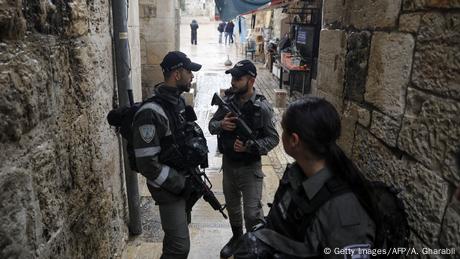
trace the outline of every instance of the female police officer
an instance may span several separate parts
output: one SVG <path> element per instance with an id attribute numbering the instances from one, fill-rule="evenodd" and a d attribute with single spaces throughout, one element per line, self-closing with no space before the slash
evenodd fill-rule
<path id="1" fill-rule="evenodd" d="M 274 202 L 263 226 L 247 234 L 240 241 L 235 253 L 235 258 L 366 258 L 373 243 L 375 233 L 374 214 L 367 190 L 362 177 L 355 165 L 350 161 L 336 143 L 341 131 L 339 115 L 333 106 L 325 100 L 317 97 L 308 97 L 290 104 L 283 117 L 282 122 L 283 131 L 282 140 L 286 153 L 295 159 L 295 163 L 287 167 L 274 198 Z"/>

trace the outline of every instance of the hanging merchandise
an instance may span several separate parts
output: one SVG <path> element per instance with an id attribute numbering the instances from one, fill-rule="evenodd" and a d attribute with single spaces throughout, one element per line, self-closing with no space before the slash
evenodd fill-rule
<path id="1" fill-rule="evenodd" d="M 242 43 L 246 42 L 247 34 L 246 19 L 244 17 L 240 16 L 238 18 L 238 27 L 240 43 Z"/>

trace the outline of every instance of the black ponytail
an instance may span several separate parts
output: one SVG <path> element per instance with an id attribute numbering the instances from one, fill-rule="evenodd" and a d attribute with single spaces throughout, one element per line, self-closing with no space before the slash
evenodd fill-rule
<path id="1" fill-rule="evenodd" d="M 291 103 L 284 114 L 282 121 L 283 130 L 289 134 L 295 133 L 298 134 L 305 147 L 316 156 L 321 159 L 325 159 L 327 166 L 335 176 L 343 180 L 348 184 L 370 216 L 375 221 L 377 219 L 376 210 L 371 200 L 371 191 L 367 182 L 360 171 L 352 161 L 348 158 L 340 147 L 335 143 L 340 136 L 341 128 L 340 117 L 333 105 L 321 98 L 309 96 Z"/>

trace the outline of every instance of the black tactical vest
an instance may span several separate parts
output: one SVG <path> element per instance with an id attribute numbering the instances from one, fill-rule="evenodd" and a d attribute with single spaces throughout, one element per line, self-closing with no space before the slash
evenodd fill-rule
<path id="1" fill-rule="evenodd" d="M 244 152 L 234 152 L 234 144 L 238 136 L 235 132 L 226 131 L 222 131 L 218 136 L 218 146 L 219 152 L 224 154 L 231 160 L 249 164 L 253 162 L 260 161 L 261 157 L 259 154 L 248 153 Z M 244 104 L 240 111 L 242 115 L 241 117 L 246 123 L 253 132 L 253 134 L 256 139 L 264 137 L 263 134 L 263 121 L 261 108 L 259 103 L 266 99 L 263 95 L 256 95 L 255 104 L 249 104 L 249 102 Z M 231 100 L 225 100 L 228 102 Z"/>
<path id="2" fill-rule="evenodd" d="M 283 235 L 299 242 L 303 242 L 305 237 L 306 231 L 308 227 L 312 222 L 315 216 L 315 212 L 328 200 L 343 193 L 351 191 L 345 182 L 334 177 L 328 180 L 316 195 L 310 200 L 308 198 L 303 188 L 293 189 L 288 179 L 288 171 L 291 170 L 293 165 L 289 165 L 281 180 L 277 191 L 275 195 L 273 204 L 267 217 L 266 216 L 267 223 L 266 227 L 271 229 Z"/>
<path id="3" fill-rule="evenodd" d="M 185 101 L 179 97 L 180 105 L 173 105 L 159 95 L 155 95 L 150 99 L 162 107 L 168 119 L 170 128 L 172 135 L 163 137 L 160 141 L 161 149 L 159 156 L 160 161 L 165 164 L 179 170 L 185 170 L 197 167 L 205 168 L 208 167 L 208 159 L 207 155 L 208 151 L 207 143 L 203 133 L 199 125 L 195 122 L 197 118 L 192 107 L 185 105 Z"/>

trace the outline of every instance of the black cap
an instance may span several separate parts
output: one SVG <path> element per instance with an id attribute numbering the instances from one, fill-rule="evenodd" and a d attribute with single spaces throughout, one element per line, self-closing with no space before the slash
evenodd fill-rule
<path id="1" fill-rule="evenodd" d="M 192 62 L 191 61 L 185 54 L 179 51 L 172 51 L 167 54 L 160 65 L 162 67 L 163 71 L 171 71 L 180 68 L 184 68 L 191 71 L 197 71 L 201 69 L 202 65 Z"/>
<path id="2" fill-rule="evenodd" d="M 256 68 L 253 63 L 249 60 L 242 60 L 235 64 L 235 66 L 233 68 L 226 71 L 225 72 L 226 74 L 230 74 L 229 73 L 233 76 L 238 78 L 245 75 L 249 75 L 253 77 L 255 77 L 257 76 L 257 72 Z"/>

